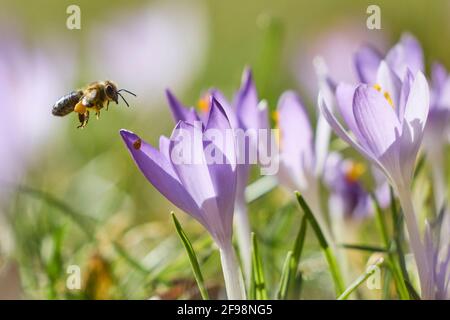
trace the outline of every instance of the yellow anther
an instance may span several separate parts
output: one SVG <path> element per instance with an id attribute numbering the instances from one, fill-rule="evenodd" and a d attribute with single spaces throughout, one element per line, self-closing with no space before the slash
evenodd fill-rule
<path id="1" fill-rule="evenodd" d="M 198 109 L 205 113 L 208 112 L 209 108 L 210 95 L 209 94 L 205 94 L 198 100 L 197 105 Z"/>
<path id="2" fill-rule="evenodd" d="M 378 84 L 374 84 L 373 87 L 376 90 L 381 93 L 382 93 L 385 98 L 391 106 L 393 108 L 395 108 L 393 101 L 389 93 L 390 92 L 385 91 L 383 92 L 382 87 Z"/>
<path id="3" fill-rule="evenodd" d="M 384 92 L 384 96 L 388 102 L 390 104 L 392 108 L 394 108 L 394 104 L 390 95 L 388 92 Z"/>
<path id="4" fill-rule="evenodd" d="M 365 165 L 363 163 L 357 162 L 352 162 L 346 173 L 346 179 L 350 182 L 355 182 L 362 176 L 366 169 Z"/>
<path id="5" fill-rule="evenodd" d="M 374 84 L 373 87 L 374 89 L 380 92 L 381 92 L 381 88 L 382 89 L 380 85 L 378 84 Z"/>

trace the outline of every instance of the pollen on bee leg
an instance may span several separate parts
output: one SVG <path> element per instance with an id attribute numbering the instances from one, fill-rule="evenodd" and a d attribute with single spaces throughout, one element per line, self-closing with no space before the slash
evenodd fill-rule
<path id="1" fill-rule="evenodd" d="M 133 142 L 133 145 L 134 149 L 138 150 L 140 149 L 142 144 L 142 140 L 138 138 L 138 139 Z"/>
<path id="2" fill-rule="evenodd" d="M 75 105 L 74 110 L 74 112 L 81 114 L 84 114 L 86 111 L 86 107 L 80 102 L 79 102 Z"/>

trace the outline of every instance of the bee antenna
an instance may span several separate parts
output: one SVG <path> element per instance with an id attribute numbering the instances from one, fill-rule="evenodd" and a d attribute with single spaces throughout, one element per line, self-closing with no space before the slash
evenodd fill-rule
<path id="1" fill-rule="evenodd" d="M 116 92 L 120 92 L 123 91 L 128 93 L 136 97 L 137 95 L 134 93 L 128 90 L 124 89 L 121 89 Z"/>
<path id="2" fill-rule="evenodd" d="M 126 104 L 127 106 L 128 108 L 129 106 L 128 102 L 124 99 L 124 97 L 118 92 L 117 92 L 118 94 Z"/>

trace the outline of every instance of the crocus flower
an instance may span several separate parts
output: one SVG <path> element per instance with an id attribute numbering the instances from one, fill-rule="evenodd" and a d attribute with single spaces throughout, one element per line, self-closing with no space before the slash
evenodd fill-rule
<path id="1" fill-rule="evenodd" d="M 200 99 L 198 104 L 200 111 L 198 113 L 194 107 L 188 108 L 178 101 L 171 91 L 167 90 L 167 96 L 170 108 L 175 121 L 201 121 L 206 124 L 208 112 L 210 108 L 208 101 L 210 101 L 210 96 L 214 96 L 220 103 L 223 107 L 232 127 L 235 131 L 237 148 L 237 156 L 239 160 L 237 164 L 237 186 L 235 207 L 236 231 L 244 267 L 246 279 L 250 281 L 251 261 L 251 257 L 250 226 L 245 197 L 245 189 L 247 185 L 249 176 L 251 152 L 259 158 L 261 145 L 265 145 L 258 140 L 262 136 L 257 134 L 265 129 L 266 134 L 270 132 L 269 127 L 267 106 L 264 101 L 259 101 L 251 70 L 247 67 L 243 73 L 241 86 L 235 95 L 233 102 L 231 104 L 222 93 L 216 89 L 212 89 Z M 248 134 L 248 139 L 242 137 Z"/>
<path id="2" fill-rule="evenodd" d="M 401 80 L 404 78 L 408 69 L 412 74 L 416 74 L 419 71 L 424 71 L 423 51 L 420 44 L 414 36 L 408 33 L 404 33 L 401 37 L 400 41 L 388 51 L 385 57 L 374 47 L 367 45 L 362 47 L 355 53 L 354 60 L 355 65 L 360 82 L 365 83 L 375 83 L 378 69 L 383 59 Z"/>
<path id="3" fill-rule="evenodd" d="M 450 300 L 450 238 L 448 230 L 450 229 L 450 217 L 447 211 L 442 211 L 442 214 L 434 222 L 426 223 L 425 244 L 431 267 L 430 271 L 432 275 L 434 294 L 435 294 L 434 298 L 441 300 Z"/>
<path id="4" fill-rule="evenodd" d="M 337 216 L 337 218 L 349 221 L 357 221 L 366 218 L 372 214 L 372 207 L 370 201 L 370 196 L 361 183 L 360 178 L 365 170 L 364 164 L 348 159 L 343 159 L 339 153 L 333 152 L 327 158 L 324 176 L 324 181 L 330 191 L 329 206 L 332 209 L 331 214 Z"/>
<path id="5" fill-rule="evenodd" d="M 158 1 L 136 9 L 120 10 L 91 28 L 90 43 L 89 48 L 96 48 L 89 51 L 91 77 L 95 79 L 110 79 L 120 81 L 120 85 L 137 93 L 141 101 L 154 105 L 164 102 L 164 89 L 169 85 L 179 92 L 184 92 L 201 70 L 201 66 L 207 52 L 208 40 L 208 21 L 204 6 L 200 2 L 166 1 Z M 152 111 L 152 108 L 137 108 L 136 111 Z"/>
<path id="6" fill-rule="evenodd" d="M 397 193 L 404 211 L 412 250 L 415 256 L 421 282 L 422 293 L 424 298 L 431 297 L 429 272 L 429 268 L 423 243 L 421 239 L 411 198 L 411 185 L 416 158 L 421 144 L 429 108 L 429 90 L 426 78 L 420 71 L 414 75 L 407 69 L 402 80 L 383 60 L 378 68 L 376 82 L 370 85 L 362 84 L 355 86 L 340 84 L 337 89 L 337 96 L 339 112 L 351 133 L 347 132 L 328 107 L 320 94 L 318 103 L 321 111 L 338 136 L 348 143 L 379 168 L 384 174 Z"/>
<path id="7" fill-rule="evenodd" d="M 307 114 L 302 102 L 296 93 L 287 90 L 279 99 L 277 113 L 277 122 L 280 133 L 280 164 L 279 177 L 280 183 L 292 191 L 296 190 L 300 191 L 315 215 L 318 222 L 328 241 L 332 243 L 332 238 L 328 227 L 325 222 L 320 205 L 319 192 L 319 180 L 320 176 L 316 166 L 325 161 L 319 157 L 327 157 L 324 153 L 317 154 L 315 150 L 321 150 L 315 145 L 318 143 L 324 143 L 328 144 L 328 140 L 318 139 L 314 141 L 314 134 Z M 318 138 L 322 135 L 318 131 L 315 136 Z M 318 127 L 318 130 L 323 130 L 324 127 Z"/>
<path id="8" fill-rule="evenodd" d="M 241 285 L 242 279 L 232 245 L 232 232 L 233 214 L 237 180 L 235 147 L 233 138 L 225 147 L 207 136 L 208 130 L 218 130 L 221 134 L 230 129 L 230 123 L 222 106 L 212 97 L 212 106 L 205 126 L 198 122 L 179 121 L 169 139 L 163 136 L 160 139 L 159 150 L 148 144 L 135 134 L 125 130 L 121 130 L 122 137 L 132 157 L 143 174 L 157 190 L 176 206 L 193 217 L 203 225 L 213 238 L 220 250 L 227 293 L 230 299 L 240 299 L 246 297 Z M 223 163 L 211 163 L 207 156 L 212 148 L 224 157 Z M 182 161 L 176 158 L 180 151 L 184 154 L 190 154 L 189 158 Z M 183 145 L 183 141 L 188 141 L 187 145 Z"/>

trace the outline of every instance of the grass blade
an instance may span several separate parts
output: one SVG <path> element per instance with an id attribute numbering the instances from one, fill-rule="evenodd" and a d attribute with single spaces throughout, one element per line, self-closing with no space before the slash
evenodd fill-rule
<path id="1" fill-rule="evenodd" d="M 204 281 L 198 261 L 195 252 L 191 243 L 186 234 L 182 228 L 178 220 L 173 212 L 171 213 L 176 230 L 185 248 L 189 258 L 192 268 L 194 275 L 196 281 L 201 295 L 204 300 L 208 300 L 209 296 L 205 286 Z"/>
<path id="2" fill-rule="evenodd" d="M 395 232 L 394 233 L 394 238 L 392 241 L 389 236 L 386 220 L 379 203 L 375 195 L 371 194 L 372 201 L 374 202 L 375 208 L 375 212 L 377 221 L 380 231 L 384 245 L 388 254 L 388 265 L 390 266 L 394 280 L 396 284 L 397 293 L 402 300 L 407 300 L 409 296 L 407 292 L 407 289 L 404 284 L 401 267 L 401 262 L 397 262 L 394 255 L 390 249 L 393 247 L 392 244 L 395 243 L 395 247 L 400 246 L 400 243 L 396 241 Z M 391 205 L 393 212 L 396 212 L 395 200 L 391 192 Z M 403 255 L 399 255 L 399 261 L 403 260 Z M 397 247 L 397 251 L 399 250 Z"/>
<path id="3" fill-rule="evenodd" d="M 367 245 L 351 244 L 341 244 L 340 246 L 346 249 L 357 250 L 371 252 L 380 252 L 385 253 L 390 251 L 385 248 L 384 248 L 376 246 Z"/>
<path id="4" fill-rule="evenodd" d="M 412 285 L 408 280 L 405 280 L 405 284 L 408 291 L 410 295 L 413 300 L 421 300 L 420 296 L 416 291 Z"/>
<path id="5" fill-rule="evenodd" d="M 303 210 L 305 215 L 314 231 L 328 263 L 330 269 L 331 275 L 335 285 L 335 289 L 338 296 L 341 295 L 345 288 L 341 273 L 337 263 L 336 258 L 331 247 L 330 247 L 323 234 L 318 223 L 313 214 L 311 210 L 304 199 L 299 192 L 295 192 L 298 202 Z"/>
<path id="6" fill-rule="evenodd" d="M 283 266 L 282 273 L 280 278 L 280 282 L 276 297 L 278 300 L 282 300 L 286 299 L 290 281 L 292 274 L 293 256 L 293 252 L 289 251 L 287 255 Z"/>
<path id="7" fill-rule="evenodd" d="M 372 275 L 375 273 L 383 262 L 383 258 L 379 258 L 374 264 L 369 266 L 364 273 L 357 278 L 337 299 L 340 300 L 346 300 L 350 295 L 353 292 Z"/>
<path id="8" fill-rule="evenodd" d="M 255 234 L 253 232 L 252 235 L 252 278 L 250 291 L 250 295 L 251 299 L 264 300 L 268 299 L 268 296 L 265 284 L 264 271 L 263 273 L 262 263 L 257 243 Z"/>

